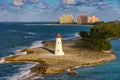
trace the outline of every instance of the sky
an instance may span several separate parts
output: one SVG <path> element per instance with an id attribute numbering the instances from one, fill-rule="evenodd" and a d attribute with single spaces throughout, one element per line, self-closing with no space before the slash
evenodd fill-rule
<path id="1" fill-rule="evenodd" d="M 57 21 L 59 20 L 59 16 L 63 14 L 73 14 L 76 20 L 78 15 L 83 14 L 89 15 L 90 16 L 94 15 L 100 18 L 101 21 L 109 21 L 120 20 L 120 0 L 0 0 L 0 22 L 8 21 L 21 22 L 25 21 L 26 22 L 30 22 L 34 21 L 36 22 L 53 21 Z"/>

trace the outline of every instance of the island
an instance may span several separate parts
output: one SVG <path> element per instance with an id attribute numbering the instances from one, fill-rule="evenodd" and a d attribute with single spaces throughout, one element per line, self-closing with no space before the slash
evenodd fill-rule
<path id="1" fill-rule="evenodd" d="M 80 66 L 78 67 L 85 66 L 90 66 L 100 64 L 106 62 L 111 61 L 115 59 L 116 59 L 116 57 L 112 51 L 104 52 L 96 52 L 84 49 L 76 48 L 73 46 L 75 41 L 76 40 L 73 39 L 69 40 L 64 40 L 63 43 L 65 55 L 64 56 L 60 56 L 54 55 L 54 49 L 55 41 L 44 41 L 43 43 L 45 46 L 41 48 L 30 48 L 22 50 L 21 52 L 27 52 L 27 54 L 16 55 L 14 56 L 7 57 L 6 56 L 5 61 L 10 62 L 36 62 L 41 63 L 35 66 L 36 67 L 31 68 L 31 71 L 43 74 L 53 74 L 58 73 L 65 70 L 66 69 L 75 67 Z"/>
<path id="2" fill-rule="evenodd" d="M 120 34 L 119 29 L 120 31 L 119 23 L 101 23 L 103 24 L 98 24 L 93 27 L 90 32 L 80 32 L 81 37 L 82 35 L 82 40 L 79 36 L 79 38 L 75 38 L 67 40 L 63 40 L 63 49 L 65 53 L 65 55 L 61 56 L 54 55 L 55 49 L 55 40 L 44 41 L 41 43 L 45 46 L 44 47 L 36 48 L 27 48 L 20 51 L 20 53 L 26 53 L 24 54 L 20 54 L 11 56 L 4 58 L 4 61 L 7 62 L 35 62 L 39 63 L 30 69 L 30 71 L 35 73 L 34 76 L 41 74 L 46 75 L 50 74 L 54 74 L 59 73 L 68 69 L 82 67 L 91 66 L 101 64 L 103 63 L 112 61 L 116 59 L 116 55 L 115 55 L 114 51 L 111 50 L 111 45 L 109 42 L 109 40 L 113 38 L 119 37 Z M 112 29 L 114 26 L 114 30 Z M 94 37 L 93 35 L 94 33 Z M 113 34 L 115 35 L 112 35 Z"/>

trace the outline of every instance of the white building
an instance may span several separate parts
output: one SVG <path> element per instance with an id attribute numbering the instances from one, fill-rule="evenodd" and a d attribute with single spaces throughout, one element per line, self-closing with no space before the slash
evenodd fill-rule
<path id="1" fill-rule="evenodd" d="M 56 39 L 55 51 L 55 55 L 64 55 L 63 48 L 62 50 L 62 45 L 61 34 L 57 34 Z"/>
<path id="2" fill-rule="evenodd" d="M 64 15 L 60 16 L 59 21 L 60 24 L 70 24 L 74 23 L 74 16 L 72 14 L 68 15 L 67 13 L 67 15 L 63 14 Z"/>

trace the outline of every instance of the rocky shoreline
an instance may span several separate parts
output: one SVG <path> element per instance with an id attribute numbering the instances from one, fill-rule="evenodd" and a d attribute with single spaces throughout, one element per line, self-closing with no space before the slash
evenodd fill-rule
<path id="1" fill-rule="evenodd" d="M 54 42 L 54 40 L 50 41 L 43 41 L 44 47 L 38 48 L 30 48 L 22 50 L 21 51 L 21 52 L 25 52 L 26 54 L 13 55 L 13 56 L 8 57 L 4 58 L 4 61 L 7 62 L 37 62 L 40 63 L 36 65 L 30 69 L 32 73 L 33 72 L 37 74 L 35 75 L 42 74 L 46 75 L 49 74 L 54 74 L 59 73 L 67 69 L 68 69 L 78 66 L 80 67 L 85 66 L 91 66 L 100 64 L 111 61 L 116 59 L 116 56 L 112 50 L 108 52 L 95 52 L 88 50 L 74 47 L 74 45 L 76 41 L 76 39 L 70 39 L 68 40 L 64 40 L 63 43 L 63 49 L 65 53 L 65 55 L 63 56 L 58 56 L 54 55 L 55 40 Z"/>

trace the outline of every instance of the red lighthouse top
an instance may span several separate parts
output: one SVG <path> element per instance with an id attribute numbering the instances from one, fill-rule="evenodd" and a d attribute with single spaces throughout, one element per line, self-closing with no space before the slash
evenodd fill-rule
<path id="1" fill-rule="evenodd" d="M 61 34 L 58 33 L 56 36 L 56 38 L 61 38 Z"/>

